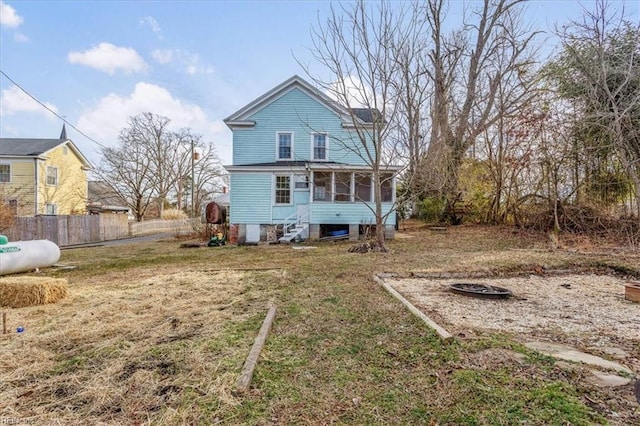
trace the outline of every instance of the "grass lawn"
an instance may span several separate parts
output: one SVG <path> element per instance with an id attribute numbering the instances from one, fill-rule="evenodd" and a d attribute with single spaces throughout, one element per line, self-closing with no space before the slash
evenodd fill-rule
<path id="1" fill-rule="evenodd" d="M 180 248 L 180 242 L 173 240 L 118 246 L 63 250 L 60 263 L 77 266 L 71 270 L 48 269 L 41 274 L 68 279 L 70 295 L 58 304 L 5 310 L 13 333 L 0 337 L 0 418 L 29 419 L 38 424 L 379 424 L 484 424 L 639 424 L 640 416 L 631 385 L 613 389 L 589 386 L 581 370 L 560 369 L 553 360 L 526 349 L 515 335 L 476 330 L 470 335 L 459 335 L 449 346 L 371 279 L 374 273 L 476 272 L 505 275 L 554 269 L 640 275 L 640 255 L 574 242 L 550 252 L 546 236 L 500 228 L 458 227 L 440 233 L 415 225 L 388 243 L 391 253 L 349 254 L 350 242 L 319 242 L 314 249 L 294 250 L 288 245 L 203 248 Z M 271 302 L 277 306 L 277 314 L 247 394 L 236 394 L 234 385 Z M 640 339 L 624 349 L 640 360 Z M 14 333 L 18 325 L 25 327 L 25 333 Z"/>

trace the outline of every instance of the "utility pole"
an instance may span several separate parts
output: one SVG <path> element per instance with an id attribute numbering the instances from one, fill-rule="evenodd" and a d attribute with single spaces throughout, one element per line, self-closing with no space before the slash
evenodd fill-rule
<path id="1" fill-rule="evenodd" d="M 194 216 L 194 188 L 195 184 L 194 177 L 194 165 L 195 157 L 194 144 L 194 140 L 192 136 L 191 141 L 191 218 L 195 217 Z"/>

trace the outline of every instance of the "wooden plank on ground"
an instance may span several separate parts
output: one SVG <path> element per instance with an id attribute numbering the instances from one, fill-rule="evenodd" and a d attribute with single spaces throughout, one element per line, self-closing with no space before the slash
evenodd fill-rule
<path id="1" fill-rule="evenodd" d="M 381 285 L 392 295 L 397 299 L 411 312 L 436 331 L 436 332 L 445 343 L 449 343 L 453 341 L 453 335 L 452 335 L 442 327 L 432 320 L 426 315 L 418 309 L 406 299 L 390 285 L 381 278 L 375 275 L 373 277 L 375 281 Z"/>
<path id="2" fill-rule="evenodd" d="M 276 310 L 276 306 L 271 306 L 264 321 L 245 362 L 241 373 L 236 383 L 236 390 L 239 392 L 245 392 L 249 390 L 254 370 L 257 364 L 260 353 L 265 342 L 275 316 Z"/>

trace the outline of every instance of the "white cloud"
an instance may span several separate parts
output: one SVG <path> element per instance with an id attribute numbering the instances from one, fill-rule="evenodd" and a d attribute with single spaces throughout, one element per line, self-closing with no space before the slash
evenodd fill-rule
<path id="1" fill-rule="evenodd" d="M 151 55 L 157 62 L 161 64 L 165 64 L 169 63 L 173 60 L 174 52 L 173 50 L 167 49 L 157 49 L 159 50 L 154 50 Z"/>
<path id="2" fill-rule="evenodd" d="M 22 24 L 23 18 L 16 13 L 15 9 L 9 5 L 1 1 L 0 2 L 0 25 L 8 27 L 15 28 Z"/>
<path id="3" fill-rule="evenodd" d="M 213 74 L 215 70 L 213 66 L 201 63 L 201 59 L 197 54 L 193 54 L 188 52 L 183 52 L 181 59 L 185 67 L 185 72 L 190 75 L 201 74 Z"/>
<path id="4" fill-rule="evenodd" d="M 25 35 L 21 33 L 17 32 L 14 35 L 14 40 L 17 42 L 23 43 L 31 40 Z"/>
<path id="5" fill-rule="evenodd" d="M 187 74 L 191 75 L 200 74 L 212 74 L 215 72 L 215 68 L 213 66 L 197 64 L 188 64 L 185 70 Z"/>
<path id="6" fill-rule="evenodd" d="M 204 74 L 211 74 L 215 73 L 215 69 L 212 65 L 204 64 L 199 55 L 178 49 L 161 49 L 157 50 L 154 50 L 151 55 L 158 63 L 163 64 L 172 63 L 183 72 L 189 75 Z"/>
<path id="7" fill-rule="evenodd" d="M 147 69 L 147 65 L 140 55 L 132 48 L 118 47 L 105 41 L 96 46 L 83 52 L 69 52 L 68 59 L 70 63 L 85 65 L 113 75 L 117 70 L 121 70 L 127 73 L 138 72 L 142 72 Z"/>
<path id="8" fill-rule="evenodd" d="M 345 94 L 348 100 L 349 106 L 353 108 L 364 107 L 373 103 L 373 97 L 369 89 L 364 86 L 359 78 L 350 74 L 344 80 L 334 82 L 326 92 L 327 95 L 332 99 L 345 106 Z M 370 101 L 366 102 L 368 98 Z"/>
<path id="9" fill-rule="evenodd" d="M 49 118 L 53 118 L 54 115 L 15 85 L 3 90 L 2 90 L 0 98 L 0 116 L 8 116 L 23 112 L 30 113 L 36 113 L 41 114 Z M 57 109 L 53 104 L 45 103 L 47 107 L 57 113 Z"/>
<path id="10" fill-rule="evenodd" d="M 113 93 L 104 97 L 94 106 L 83 113 L 78 119 L 77 127 L 105 145 L 112 146 L 116 144 L 120 130 L 126 127 L 128 118 L 144 112 L 150 112 L 171 119 L 170 127 L 175 130 L 186 127 L 190 128 L 203 136 L 203 140 L 214 142 L 219 155 L 224 162 L 230 163 L 231 157 L 231 138 L 227 129 L 221 120 L 214 121 L 209 119 L 203 109 L 197 105 L 189 103 L 175 97 L 165 87 L 143 82 L 139 82 L 128 96 L 120 96 Z"/>
<path id="11" fill-rule="evenodd" d="M 141 25 L 148 25 L 151 29 L 154 34 L 161 40 L 163 39 L 162 31 L 159 24 L 156 19 L 151 16 L 147 16 L 147 17 L 141 19 L 140 22 Z"/>

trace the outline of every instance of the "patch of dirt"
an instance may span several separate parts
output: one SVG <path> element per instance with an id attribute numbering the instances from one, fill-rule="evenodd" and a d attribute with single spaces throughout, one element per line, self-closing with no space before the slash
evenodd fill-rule
<path id="1" fill-rule="evenodd" d="M 422 279 L 411 279 L 387 280 L 392 286 L 425 312 L 434 313 L 447 323 L 453 331 L 464 332 L 465 328 L 481 329 L 537 336 L 544 335 L 551 337 L 564 336 L 568 341 L 575 340 L 594 347 L 621 344 L 632 347 L 640 343 L 640 305 L 624 299 L 624 281 L 614 277 L 598 275 L 570 275 L 550 277 L 532 276 L 527 277 L 492 279 L 448 279 L 444 280 Z M 513 297 L 506 299 L 484 299 L 460 295 L 452 292 L 448 287 L 455 282 L 477 283 L 507 288 L 513 292 Z"/>
<path id="2" fill-rule="evenodd" d="M 424 312 L 450 332 L 463 338 L 473 338 L 484 330 L 510 334 L 522 342 L 533 339 L 560 341 L 605 358 L 623 358 L 618 361 L 635 372 L 640 373 L 640 304 L 624 300 L 624 280 L 610 276 L 594 275 L 532 276 L 527 277 L 496 279 L 385 279 L 398 291 Z M 637 424 L 637 406 L 631 394 L 631 384 L 615 387 L 601 387 L 593 384 L 592 375 L 587 365 L 557 361 L 554 369 L 545 375 L 573 383 L 582 390 L 585 403 L 606 417 L 612 425 Z M 468 354 L 461 362 L 468 367 L 485 369 L 508 368 L 514 376 L 542 374 L 535 367 L 523 360 L 523 355 L 509 350 L 492 348 Z M 508 299 L 483 299 L 456 294 L 448 288 L 455 282 L 481 283 L 510 289 L 514 296 Z"/>

